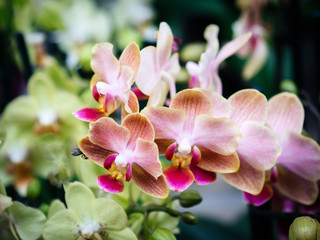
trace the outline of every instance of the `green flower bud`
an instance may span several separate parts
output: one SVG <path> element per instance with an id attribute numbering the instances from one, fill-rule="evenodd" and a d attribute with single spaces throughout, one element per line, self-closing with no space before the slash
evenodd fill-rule
<path id="1" fill-rule="evenodd" d="M 289 240 L 316 240 L 320 239 L 319 227 L 319 223 L 317 220 L 307 216 L 303 216 L 301 217 L 297 217 L 293 222 L 290 227 L 289 232 Z"/>
<path id="2" fill-rule="evenodd" d="M 49 205 L 45 203 L 43 203 L 39 206 L 39 210 L 41 210 L 46 216 L 49 210 Z"/>
<path id="3" fill-rule="evenodd" d="M 36 198 L 39 194 L 41 190 L 41 184 L 39 180 L 37 179 L 33 179 L 35 180 L 31 181 L 28 187 L 27 193 L 27 197 L 34 198 Z"/>
<path id="4" fill-rule="evenodd" d="M 291 92 L 292 93 L 297 94 L 298 92 L 297 86 L 295 84 L 292 80 L 287 79 L 282 81 L 281 82 L 280 87 L 281 91 Z"/>
<path id="5" fill-rule="evenodd" d="M 202 198 L 198 192 L 194 190 L 183 191 L 179 196 L 179 201 L 181 206 L 186 208 L 194 206 L 198 204 L 202 201 Z"/>
<path id="6" fill-rule="evenodd" d="M 152 234 L 149 239 L 150 240 L 176 240 L 176 239 L 173 233 L 167 229 L 163 228 L 157 228 Z"/>
<path id="7" fill-rule="evenodd" d="M 196 216 L 189 212 L 184 212 L 181 214 L 181 218 L 183 222 L 190 225 L 194 225 L 198 223 L 198 218 Z"/>

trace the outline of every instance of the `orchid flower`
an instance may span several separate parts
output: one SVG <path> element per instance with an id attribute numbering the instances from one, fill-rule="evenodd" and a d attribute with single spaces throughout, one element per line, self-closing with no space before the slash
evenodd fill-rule
<path id="1" fill-rule="evenodd" d="M 272 168 L 270 173 L 271 177 L 267 178 L 263 191 L 257 195 L 252 195 L 248 194 L 245 196 L 247 201 L 254 204 L 258 201 L 266 201 L 272 197 L 274 189 L 283 196 L 302 204 L 309 205 L 315 201 L 318 195 L 318 187 L 317 182 L 320 178 L 320 147 L 313 139 L 301 135 L 304 119 L 304 110 L 302 104 L 295 94 L 288 93 L 280 93 L 271 98 L 268 103 L 268 117 L 266 122 L 273 130 L 280 140 L 282 152 L 277 161 L 276 166 Z"/>
<path id="2" fill-rule="evenodd" d="M 191 88 L 201 88 L 205 89 L 208 88 L 216 91 L 222 95 L 222 83 L 220 78 L 218 74 L 219 65 L 227 58 L 237 52 L 251 37 L 251 33 L 246 33 L 242 35 L 230 42 L 224 45 L 218 53 L 219 47 L 219 42 L 217 36 L 220 28 L 216 25 L 210 25 L 205 29 L 204 36 L 207 41 L 207 48 L 205 52 L 201 54 L 200 62 L 197 64 L 191 61 L 187 62 L 186 66 L 187 70 L 191 77 L 189 84 Z"/>
<path id="3" fill-rule="evenodd" d="M 95 74 L 93 76 L 90 83 L 94 99 L 100 104 L 98 108 L 85 108 L 73 113 L 75 117 L 81 120 L 91 122 L 96 120 L 103 116 L 107 116 L 112 113 L 123 103 L 125 112 L 130 113 L 138 111 L 138 101 L 135 95 L 131 90 L 131 87 L 134 81 L 140 65 L 140 54 L 139 47 L 134 43 L 129 44 L 122 53 L 118 61 L 113 54 L 113 45 L 109 43 L 99 43 L 94 46 L 92 50 L 92 54 L 91 67 Z"/>
<path id="4" fill-rule="evenodd" d="M 155 140 L 159 148 L 160 154 L 165 154 L 166 158 L 173 163 L 163 170 L 170 188 L 175 191 L 182 191 L 188 188 L 194 182 L 201 185 L 208 184 L 216 179 L 216 172 L 225 173 L 237 172 L 239 165 L 239 160 L 235 151 L 238 146 L 237 142 L 240 137 L 240 133 L 238 127 L 230 120 L 226 118 L 213 118 L 212 115 L 214 110 L 211 101 L 203 92 L 193 89 L 189 89 L 179 92 L 172 100 L 169 107 L 147 107 L 140 112 L 149 118 L 155 128 Z"/>
<path id="5" fill-rule="evenodd" d="M 51 207 L 48 221 L 45 224 L 43 230 L 43 235 L 44 239 L 48 240 L 63 239 L 67 240 L 82 239 L 102 239 L 106 240 L 110 239 L 125 239 L 136 240 L 137 238 L 133 232 L 127 227 L 127 216 L 123 208 L 117 203 L 114 200 L 105 198 L 96 198 L 90 189 L 82 183 L 78 182 L 75 182 L 68 185 L 65 189 L 66 193 L 65 194 L 66 203 L 68 208 L 66 209 L 63 203 L 55 201 L 52 205 L 55 204 L 55 207 Z"/>
<path id="6" fill-rule="evenodd" d="M 98 178 L 98 184 L 101 189 L 113 193 L 118 193 L 123 191 L 124 186 L 123 181 L 130 181 L 131 178 L 141 190 L 151 195 L 159 197 L 166 197 L 168 193 L 167 184 L 162 174 L 161 166 L 157 146 L 154 142 L 154 130 L 149 120 L 140 114 L 136 113 L 132 113 L 125 117 L 120 127 L 113 119 L 104 117 L 90 124 L 90 128 L 89 135 L 79 141 L 79 147 L 84 154 L 94 162 L 108 170 L 111 174 L 100 175 Z"/>
<path id="7" fill-rule="evenodd" d="M 260 193 L 265 183 L 265 171 L 269 171 L 276 163 L 276 161 L 281 152 L 280 144 L 278 139 L 271 129 L 265 126 L 267 115 L 267 100 L 265 96 L 256 90 L 250 89 L 246 89 L 235 93 L 226 100 L 218 93 L 206 90 L 206 94 L 209 96 L 213 103 L 215 111 L 213 115 L 215 117 L 219 117 L 223 116 L 229 118 L 236 123 L 240 130 L 242 138 L 239 141 L 239 145 L 236 152 L 237 152 L 240 162 L 240 167 L 238 171 L 234 173 L 221 174 L 224 180 L 233 186 L 245 192 L 256 194 Z"/>
<path id="8" fill-rule="evenodd" d="M 178 55 L 176 52 L 171 57 L 172 47 L 174 43 L 172 32 L 168 24 L 164 22 L 160 23 L 160 27 L 157 38 L 157 43 L 156 47 L 152 46 L 149 46 L 141 50 L 141 67 L 136 79 L 136 83 L 141 92 L 149 97 L 148 106 L 160 106 L 164 104 L 166 100 L 168 93 L 170 89 L 170 98 L 172 99 L 176 93 L 175 80 L 180 70 Z"/>

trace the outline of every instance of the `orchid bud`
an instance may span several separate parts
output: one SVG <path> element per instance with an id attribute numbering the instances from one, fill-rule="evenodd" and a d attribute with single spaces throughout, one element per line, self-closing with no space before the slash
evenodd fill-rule
<path id="1" fill-rule="evenodd" d="M 37 179 L 35 179 L 31 181 L 28 187 L 27 192 L 27 196 L 31 198 L 36 198 L 39 194 L 41 190 L 41 184 L 39 180 Z"/>
<path id="2" fill-rule="evenodd" d="M 202 201 L 202 198 L 198 192 L 194 190 L 183 191 L 179 196 L 179 201 L 181 206 L 186 208 L 194 206 L 198 204 Z"/>
<path id="3" fill-rule="evenodd" d="M 198 218 L 193 214 L 189 212 L 183 212 L 181 215 L 181 220 L 185 223 L 190 225 L 194 225 L 198 223 Z"/>
<path id="4" fill-rule="evenodd" d="M 176 239 L 173 233 L 167 229 L 163 228 L 157 228 L 152 234 L 149 239 L 150 240 L 176 240 Z"/>
<path id="5" fill-rule="evenodd" d="M 307 216 L 301 216 L 303 217 L 298 217 L 294 220 L 289 229 L 289 240 L 315 240 L 320 239 L 319 227 L 319 223 L 317 220 Z"/>

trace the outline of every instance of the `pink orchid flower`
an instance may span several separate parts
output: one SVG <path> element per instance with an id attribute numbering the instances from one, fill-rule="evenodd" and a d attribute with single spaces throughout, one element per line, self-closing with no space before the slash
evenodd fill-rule
<path id="1" fill-rule="evenodd" d="M 138 101 L 135 95 L 131 90 L 131 87 L 134 81 L 140 66 L 140 53 L 138 45 L 134 43 L 129 44 L 122 53 L 118 61 L 116 57 L 113 54 L 113 45 L 109 43 L 99 43 L 94 46 L 92 50 L 92 54 L 91 67 L 95 74 L 93 76 L 90 84 L 94 99 L 100 104 L 98 108 L 85 108 L 73 113 L 74 116 L 81 120 L 91 122 L 108 115 L 115 111 L 121 104 L 124 105 L 123 109 L 126 114 L 134 112 L 138 112 Z"/>
<path id="2" fill-rule="evenodd" d="M 208 88 L 216 91 L 222 95 L 222 83 L 218 73 L 220 63 L 230 56 L 237 52 L 251 37 L 251 33 L 247 33 L 240 36 L 234 40 L 224 45 L 218 53 L 219 47 L 219 42 L 217 36 L 220 28 L 216 25 L 210 25 L 205 29 L 204 36 L 207 41 L 207 48 L 205 52 L 201 54 L 200 62 L 197 64 L 191 61 L 186 63 L 186 68 L 191 77 L 189 82 L 190 88 L 200 88 L 204 89 Z"/>
<path id="3" fill-rule="evenodd" d="M 260 201 L 265 201 L 271 198 L 274 189 L 283 196 L 302 204 L 309 205 L 315 201 L 318 195 L 318 189 L 317 182 L 320 178 L 320 147 L 313 139 L 301 135 L 304 119 L 304 109 L 298 97 L 290 93 L 281 93 L 276 95 L 269 100 L 268 107 L 269 111 L 267 121 L 280 140 L 282 152 L 277 161 L 276 165 L 272 170 L 271 180 L 267 179 L 264 189 L 260 194 L 252 196 L 248 194 L 246 198 L 248 202 L 254 204 Z M 269 188 L 270 194 L 266 194 Z"/>
<path id="4" fill-rule="evenodd" d="M 237 171 L 239 167 L 239 160 L 235 151 L 238 145 L 238 141 L 240 134 L 238 127 L 230 120 L 226 118 L 213 118 L 213 106 L 209 98 L 203 92 L 193 89 L 189 89 L 179 92 L 172 100 L 169 107 L 147 107 L 140 112 L 149 118 L 155 129 L 155 141 L 158 145 L 160 154 L 165 154 L 166 158 L 173 163 L 164 170 L 164 174 L 171 189 L 175 191 L 182 191 L 188 188 L 194 182 L 201 185 L 208 184 L 216 179 L 216 172 L 224 173 L 228 173 Z"/>
<path id="5" fill-rule="evenodd" d="M 179 62 L 178 53 L 174 53 L 171 57 L 173 43 L 174 43 L 172 32 L 168 24 L 163 21 L 160 25 L 159 31 L 157 37 L 157 43 L 156 47 L 152 46 L 149 46 L 141 50 L 141 66 L 138 74 L 136 80 L 136 84 L 143 94 L 149 96 L 148 105 L 153 106 L 162 106 L 166 101 L 167 95 L 170 89 L 170 98 L 172 99 L 176 93 L 175 80 L 177 76 L 180 71 L 180 67 Z"/>
<path id="6" fill-rule="evenodd" d="M 168 195 L 168 187 L 162 172 L 157 146 L 154 142 L 155 133 L 152 125 L 147 118 L 138 113 L 133 113 L 126 116 L 123 120 L 121 125 L 118 125 L 112 118 L 104 117 L 90 124 L 90 128 L 88 136 L 80 140 L 79 147 L 83 153 L 95 163 L 107 169 L 111 173 L 98 176 L 98 184 L 101 189 L 113 193 L 118 193 L 123 191 L 124 185 L 123 181 L 128 181 L 132 178 L 136 185 L 143 191 L 154 196 L 163 198 Z"/>
<path id="7" fill-rule="evenodd" d="M 215 92 L 204 90 L 213 102 L 215 111 L 213 115 L 215 117 L 219 117 L 223 116 L 229 118 L 236 123 L 240 130 L 242 138 L 239 141 L 239 145 L 236 152 L 237 152 L 240 162 L 240 166 L 238 171 L 234 173 L 229 173 L 221 174 L 224 180 L 231 185 L 242 191 L 254 194 L 259 194 L 263 189 L 265 181 L 265 172 L 270 170 L 276 163 L 277 159 L 281 153 L 281 149 L 279 141 L 277 137 L 270 128 L 268 128 L 265 124 L 267 117 L 267 99 L 263 94 L 253 89 L 246 89 L 237 92 L 230 96 L 228 100 L 224 99 L 221 95 Z"/>

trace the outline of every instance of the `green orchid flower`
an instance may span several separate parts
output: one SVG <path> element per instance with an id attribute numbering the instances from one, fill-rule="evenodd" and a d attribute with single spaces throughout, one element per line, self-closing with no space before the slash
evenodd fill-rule
<path id="1" fill-rule="evenodd" d="M 74 182 L 65 187 L 66 194 L 65 195 L 67 209 L 61 209 L 61 204 L 57 202 L 51 205 L 49 212 L 50 216 L 43 229 L 43 236 L 45 240 L 52 240 L 61 239 L 68 240 L 87 239 L 110 240 L 123 239 L 134 240 L 138 239 L 135 235 L 127 226 L 127 216 L 123 208 L 112 199 L 102 198 L 96 198 L 90 189 L 82 183 L 78 182 Z"/>

